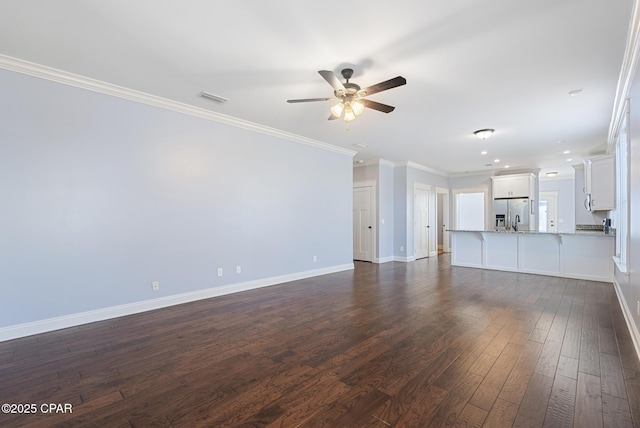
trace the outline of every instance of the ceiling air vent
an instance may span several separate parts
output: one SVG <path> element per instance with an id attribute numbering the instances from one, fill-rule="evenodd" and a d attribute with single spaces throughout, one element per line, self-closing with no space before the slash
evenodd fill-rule
<path id="1" fill-rule="evenodd" d="M 206 98 L 222 103 L 223 103 L 229 100 L 228 99 L 218 95 L 203 91 L 200 95 L 201 97 Z"/>

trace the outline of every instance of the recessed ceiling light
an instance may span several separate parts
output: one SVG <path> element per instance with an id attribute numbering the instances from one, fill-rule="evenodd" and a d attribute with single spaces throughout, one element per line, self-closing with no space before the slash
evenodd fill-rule
<path id="1" fill-rule="evenodd" d="M 481 129 L 474 132 L 474 136 L 475 135 L 479 138 L 484 140 L 485 139 L 489 138 L 495 131 L 494 129 L 488 129 Z"/>
<path id="2" fill-rule="evenodd" d="M 368 146 L 366 144 L 362 143 L 355 143 L 351 145 L 354 146 L 355 146 L 363 148 L 367 148 Z"/>
<path id="3" fill-rule="evenodd" d="M 203 91 L 200 95 L 201 97 L 206 98 L 219 102 L 223 103 L 229 100 L 226 98 L 212 93 L 206 92 Z"/>
<path id="4" fill-rule="evenodd" d="M 574 160 L 571 158 L 566 159 L 567 162 L 570 162 Z"/>
<path id="5" fill-rule="evenodd" d="M 570 150 L 566 150 L 562 153 L 565 154 L 569 154 L 570 152 Z"/>
<path id="6" fill-rule="evenodd" d="M 354 162 L 354 163 L 359 164 L 365 163 L 364 162 L 364 160 L 357 160 L 355 161 Z"/>
<path id="7" fill-rule="evenodd" d="M 494 162 L 495 163 L 499 163 L 500 161 L 500 159 L 494 159 L 493 163 Z"/>
<path id="8" fill-rule="evenodd" d="M 558 172 L 552 171 L 554 172 L 548 172 L 546 173 L 547 177 L 554 177 L 558 175 Z"/>
<path id="9" fill-rule="evenodd" d="M 510 165 L 505 165 L 504 168 L 510 168 Z"/>
<path id="10" fill-rule="evenodd" d="M 483 151 L 482 150 L 481 155 L 486 155 L 487 153 L 487 151 Z"/>
<path id="11" fill-rule="evenodd" d="M 571 96 L 576 96 L 582 93 L 584 91 L 581 89 L 575 89 L 577 90 L 573 90 L 568 93 Z"/>

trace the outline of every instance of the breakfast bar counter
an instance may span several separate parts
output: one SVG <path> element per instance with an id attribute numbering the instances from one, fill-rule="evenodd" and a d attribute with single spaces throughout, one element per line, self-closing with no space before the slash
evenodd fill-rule
<path id="1" fill-rule="evenodd" d="M 610 282 L 613 278 L 613 260 L 616 236 L 599 232 L 546 233 L 523 231 L 518 232 L 450 230 L 451 234 L 451 265 L 458 266 L 538 274 L 570 278 Z"/>

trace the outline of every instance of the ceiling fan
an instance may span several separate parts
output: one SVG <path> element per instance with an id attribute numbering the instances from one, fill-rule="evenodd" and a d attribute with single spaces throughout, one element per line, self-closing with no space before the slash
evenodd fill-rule
<path id="1" fill-rule="evenodd" d="M 395 107 L 369 100 L 363 97 L 407 84 L 406 80 L 403 76 L 398 76 L 389 80 L 370 86 L 361 89 L 359 85 L 349 82 L 353 74 L 353 69 L 345 68 L 340 72 L 346 81 L 344 85 L 332 71 L 322 70 L 317 72 L 334 88 L 334 97 L 324 98 L 316 98 L 287 100 L 288 103 L 315 102 L 316 101 L 338 101 L 338 103 L 331 108 L 331 114 L 328 119 L 333 120 L 343 117 L 346 122 L 350 122 L 363 111 L 365 107 L 386 113 L 392 112 Z"/>

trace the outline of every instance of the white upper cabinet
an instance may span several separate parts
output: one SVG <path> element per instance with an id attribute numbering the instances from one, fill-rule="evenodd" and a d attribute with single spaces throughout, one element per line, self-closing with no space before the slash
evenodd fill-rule
<path id="1" fill-rule="evenodd" d="M 586 176 L 590 181 L 585 183 L 585 187 L 591 195 L 591 211 L 599 211 L 615 209 L 615 157 L 611 155 L 588 159 L 588 165 L 584 166 L 590 170 Z"/>
<path id="2" fill-rule="evenodd" d="M 525 197 L 530 198 L 534 193 L 534 174 L 513 174 L 515 175 L 510 175 L 491 177 L 492 181 L 492 191 L 494 199 L 503 198 L 521 198 Z"/>

